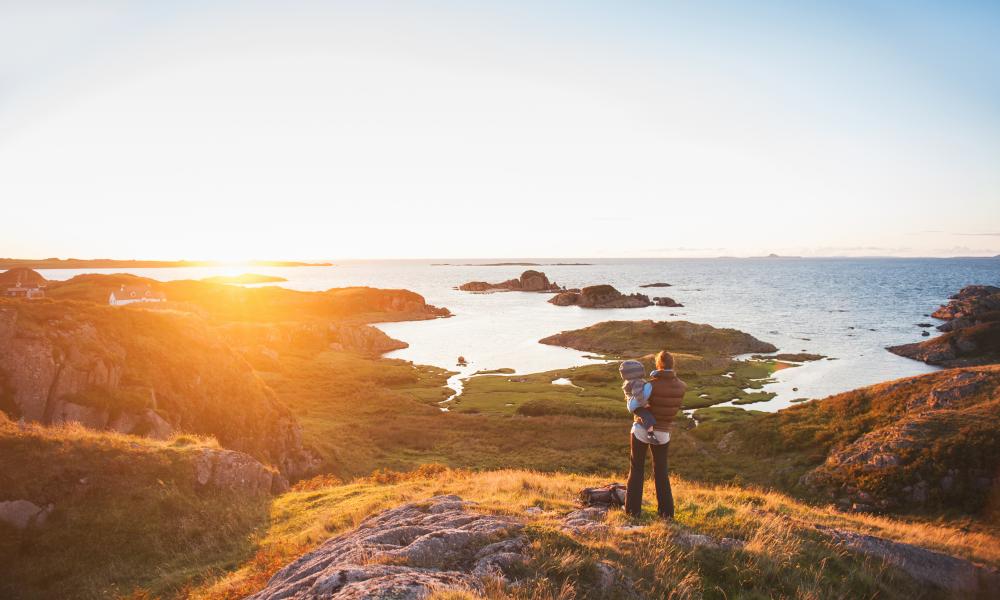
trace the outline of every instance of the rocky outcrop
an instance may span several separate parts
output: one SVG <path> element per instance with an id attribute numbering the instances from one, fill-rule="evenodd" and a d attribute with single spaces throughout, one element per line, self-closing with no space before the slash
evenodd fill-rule
<path id="1" fill-rule="evenodd" d="M 654 303 L 647 296 L 639 293 L 624 295 L 611 285 L 597 285 L 582 288 L 579 292 L 569 291 L 559 293 L 548 301 L 558 306 L 579 306 L 585 308 L 640 308 L 650 306 Z"/>
<path id="2" fill-rule="evenodd" d="M 417 599 L 426 597 L 433 590 L 483 591 L 482 577 L 489 575 L 503 576 L 506 571 L 525 562 L 528 543 L 521 533 L 523 525 L 518 519 L 475 513 L 473 504 L 455 496 L 437 496 L 426 501 L 405 504 L 366 519 L 353 531 L 330 539 L 317 549 L 301 557 L 275 574 L 264 589 L 249 597 L 253 600 L 324 598 L 331 599 Z"/>
<path id="3" fill-rule="evenodd" d="M 944 333 L 940 336 L 921 342 L 889 347 L 888 350 L 898 355 L 935 365 L 953 367 L 1000 363 L 1000 287 L 975 285 L 964 288 L 946 304 L 934 312 L 932 316 L 947 321 L 937 328 Z"/>
<path id="4" fill-rule="evenodd" d="M 658 306 L 671 307 L 683 307 L 683 304 L 677 302 L 673 299 L 669 297 L 655 297 L 652 299 L 654 304 Z"/>
<path id="5" fill-rule="evenodd" d="M 277 471 L 264 465 L 252 457 L 243 453 L 218 449 L 202 449 L 192 461 L 194 479 L 199 486 L 213 488 L 224 491 L 245 494 L 275 494 L 285 492 L 288 488 L 287 480 Z"/>
<path id="6" fill-rule="evenodd" d="M 474 292 L 513 291 L 538 292 L 554 292 L 562 289 L 557 283 L 549 281 L 544 273 L 533 270 L 528 270 L 523 272 L 518 279 L 513 279 L 498 283 L 491 283 L 479 281 L 469 282 L 458 286 L 458 290 Z"/>
<path id="7" fill-rule="evenodd" d="M 639 285 L 640 288 L 653 288 L 672 287 L 672 284 L 663 282 L 658 282 L 654 283 Z"/>
<path id="8" fill-rule="evenodd" d="M 897 542 L 869 535 L 822 526 L 816 526 L 818 530 L 828 536 L 837 544 L 853 552 L 877 559 L 899 569 L 918 582 L 947 592 L 951 598 L 1000 598 L 1000 571 L 968 561 L 909 544 Z"/>
<path id="9" fill-rule="evenodd" d="M 746 333 L 732 329 L 715 328 L 709 325 L 678 321 L 655 322 L 651 320 L 638 321 L 607 321 L 582 329 L 567 331 L 541 339 L 540 343 L 567 347 L 583 351 L 622 356 L 641 356 L 665 349 L 675 352 L 683 352 L 704 355 L 716 355 L 729 356 L 754 352 L 775 352 L 777 348 Z"/>
<path id="10" fill-rule="evenodd" d="M 1000 481 L 1000 446 L 996 433 L 1000 426 L 1000 366 L 944 371 L 874 386 L 826 399 L 813 408 L 803 407 L 788 409 L 782 417 L 787 421 L 801 414 L 814 426 L 825 418 L 835 419 L 838 431 L 856 430 L 855 435 L 831 448 L 824 462 L 801 478 L 800 484 L 826 495 L 842 509 L 860 512 L 911 510 L 942 506 L 974 513 L 982 507 Z"/>
<path id="11" fill-rule="evenodd" d="M 244 360 L 198 317 L 156 311 L 132 310 L 78 303 L 48 301 L 32 303 L 0 303 L 0 408 L 16 419 L 48 425 L 76 422 L 91 428 L 161 438 L 180 431 L 213 436 L 225 447 L 243 451 L 277 467 L 287 476 L 306 474 L 316 462 L 303 446 L 299 424 Z"/>

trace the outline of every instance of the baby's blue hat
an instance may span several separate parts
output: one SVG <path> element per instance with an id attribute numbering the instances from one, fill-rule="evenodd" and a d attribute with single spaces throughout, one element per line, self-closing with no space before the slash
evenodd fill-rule
<path id="1" fill-rule="evenodd" d="M 626 360 L 621 363 L 619 369 L 621 376 L 623 380 L 641 379 L 645 373 L 644 365 L 639 361 L 635 360 Z"/>

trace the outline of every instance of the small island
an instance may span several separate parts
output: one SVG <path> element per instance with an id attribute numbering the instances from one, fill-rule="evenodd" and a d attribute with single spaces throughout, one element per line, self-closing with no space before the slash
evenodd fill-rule
<path id="1" fill-rule="evenodd" d="M 538 340 L 543 344 L 554 345 L 611 356 L 639 356 L 651 354 L 669 348 L 672 352 L 731 356 L 750 353 L 770 353 L 778 351 L 775 346 L 738 330 L 682 321 L 645 321 L 607 321 L 585 328 L 563 332 Z"/>
<path id="2" fill-rule="evenodd" d="M 498 283 L 491 283 L 480 281 L 474 281 L 461 284 L 457 289 L 463 291 L 483 293 L 507 291 L 542 292 L 554 292 L 563 290 L 556 282 L 550 282 L 547 276 L 541 272 L 532 270 L 528 270 L 523 272 L 518 279 L 512 279 Z"/>
<path id="3" fill-rule="evenodd" d="M 573 290 L 563 291 L 549 300 L 549 302 L 558 306 L 579 306 L 585 308 L 640 308 L 654 305 L 647 295 L 639 294 L 624 295 L 611 285 L 605 284 L 585 287 L 577 291 Z"/>

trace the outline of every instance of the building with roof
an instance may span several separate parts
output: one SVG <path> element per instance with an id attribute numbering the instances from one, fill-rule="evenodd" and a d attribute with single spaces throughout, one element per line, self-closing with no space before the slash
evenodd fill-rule
<path id="1" fill-rule="evenodd" d="M 119 289 L 111 291 L 109 295 L 109 305 L 116 306 L 120 306 L 140 302 L 162 302 L 166 300 L 166 296 L 163 292 L 155 291 L 148 285 L 121 285 Z"/>

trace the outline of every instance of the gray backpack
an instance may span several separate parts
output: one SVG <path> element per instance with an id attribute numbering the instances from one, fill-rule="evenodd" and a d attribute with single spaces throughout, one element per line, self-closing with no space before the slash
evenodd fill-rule
<path id="1" fill-rule="evenodd" d="M 599 487 L 585 488 L 579 492 L 579 496 L 581 503 L 585 506 L 607 508 L 619 508 L 624 506 L 626 494 L 626 486 L 616 482 Z"/>

